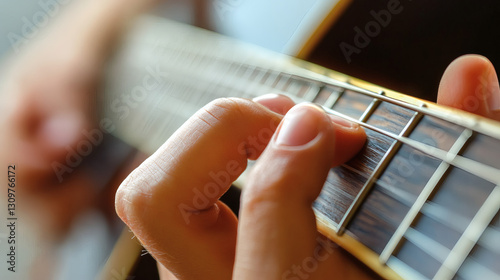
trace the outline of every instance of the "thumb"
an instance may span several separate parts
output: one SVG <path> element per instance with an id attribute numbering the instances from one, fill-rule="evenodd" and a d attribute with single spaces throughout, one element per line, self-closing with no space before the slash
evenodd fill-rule
<path id="1" fill-rule="evenodd" d="M 491 62 L 485 57 L 478 55 L 465 55 L 458 58 L 451 63 L 446 70 L 441 80 L 438 93 L 438 103 L 460 109 L 486 117 L 500 121 L 500 90 L 496 72 Z"/>
<path id="2" fill-rule="evenodd" d="M 295 106 L 288 112 L 270 143 L 257 162 L 249 177 L 242 196 L 235 265 L 232 279 L 283 279 L 296 264 L 301 264 L 303 260 L 315 255 L 318 249 L 318 236 L 312 204 L 320 192 L 336 154 L 335 130 L 329 117 L 318 107 L 308 104 Z M 320 260 L 316 262 L 318 268 L 316 274 L 330 267 Z M 358 130 L 360 126 L 351 126 L 350 129 Z M 326 252 L 322 252 L 317 255 L 325 256 Z M 319 250 L 330 250 L 324 247 Z"/>

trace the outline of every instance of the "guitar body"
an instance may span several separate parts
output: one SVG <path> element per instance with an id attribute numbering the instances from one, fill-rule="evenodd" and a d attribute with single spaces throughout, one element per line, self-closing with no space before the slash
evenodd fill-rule
<path id="1" fill-rule="evenodd" d="M 356 122 L 364 127 L 368 136 L 367 144 L 357 156 L 346 164 L 331 170 L 322 192 L 314 205 L 319 231 L 339 244 L 382 277 L 394 279 L 500 279 L 500 216 L 500 125 L 493 121 L 397 93 L 306 62 L 270 52 L 201 30 L 171 22 L 146 17 L 138 23 L 109 71 L 103 104 L 103 118 L 113 124 L 113 133 L 130 144 L 148 153 L 152 153 L 186 120 L 197 110 L 215 98 L 233 96 L 249 98 L 271 92 L 285 93 L 298 102 L 306 101 L 320 104 L 328 112 Z M 144 85 L 145 80 L 157 82 Z"/>

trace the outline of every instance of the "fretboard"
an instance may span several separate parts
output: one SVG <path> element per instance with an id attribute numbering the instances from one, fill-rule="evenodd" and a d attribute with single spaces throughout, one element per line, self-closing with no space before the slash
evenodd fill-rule
<path id="1" fill-rule="evenodd" d="M 115 134 L 126 141 L 148 153 L 152 153 L 188 118 L 203 105 L 217 98 L 231 96 L 252 97 L 271 92 L 289 95 L 298 102 L 307 101 L 322 105 L 328 112 L 358 123 L 365 128 L 368 138 L 367 144 L 355 158 L 343 165 L 331 170 L 321 194 L 314 205 L 320 232 L 334 240 L 384 277 L 416 279 L 500 279 L 500 125 L 495 122 L 399 94 L 308 63 L 245 45 L 211 33 L 174 23 L 155 19 L 144 19 L 130 36 L 129 42 L 110 69 L 103 108 L 105 118 L 109 118 L 116 127 Z"/>

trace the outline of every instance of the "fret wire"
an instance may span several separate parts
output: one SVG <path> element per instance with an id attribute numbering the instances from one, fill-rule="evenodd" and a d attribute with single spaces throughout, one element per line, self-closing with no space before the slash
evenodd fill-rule
<path id="1" fill-rule="evenodd" d="M 467 257 L 478 241 L 481 236 L 500 209 L 500 186 L 497 185 L 483 204 L 453 248 L 451 252 L 446 259 L 436 274 L 434 279 L 452 279 L 458 271 Z"/>
<path id="2" fill-rule="evenodd" d="M 397 247 L 400 243 L 403 237 L 417 217 L 425 203 L 443 178 L 450 167 L 449 163 L 443 161 L 438 167 L 426 184 L 417 199 L 409 210 L 405 217 L 396 230 L 382 252 L 379 259 L 381 263 L 386 263 Z M 471 136 L 470 130 L 465 130 L 455 142 L 449 151 L 455 156 L 462 150 Z"/>
<path id="3" fill-rule="evenodd" d="M 368 120 L 377 108 L 381 102 L 380 99 L 376 98 L 372 100 L 372 101 L 367 108 L 359 120 L 361 122 L 367 122 Z M 381 95 L 385 95 L 385 91 L 381 91 L 377 94 Z"/>
<path id="4" fill-rule="evenodd" d="M 330 103 L 332 104 L 327 104 L 330 106 L 325 106 L 331 109 L 336 105 L 343 96 L 344 95 L 346 91 L 345 88 L 342 88 L 342 89 L 339 93 L 337 97 L 332 97 L 335 99 Z M 333 96 L 333 95 L 334 94 L 330 95 Z M 330 101 L 329 99 L 328 101 Z"/>
<path id="5" fill-rule="evenodd" d="M 264 84 L 266 86 L 270 88 L 274 88 L 273 85 L 276 80 L 279 76 L 279 73 L 274 71 L 271 71 Z"/>
<path id="6" fill-rule="evenodd" d="M 337 93 L 339 94 L 333 94 L 333 91 L 330 95 L 324 105 L 325 106 L 331 108 L 334 106 L 344 93 L 345 91 L 343 90 L 339 92 Z M 319 92 L 318 93 L 319 95 Z"/>
<path id="7" fill-rule="evenodd" d="M 275 87 L 275 89 L 279 89 L 279 90 L 283 89 L 287 82 L 291 79 L 290 78 L 292 77 L 285 73 L 280 73 L 284 75 L 278 75 L 280 78 L 278 82 Z"/>
<path id="8" fill-rule="evenodd" d="M 449 152 L 443 150 L 420 142 L 406 137 L 402 137 L 391 132 L 386 131 L 369 124 L 360 122 L 356 119 L 350 117 L 344 114 L 340 113 L 325 107 L 324 108 L 328 113 L 342 117 L 361 126 L 379 133 L 401 142 L 406 145 L 438 159 L 446 162 L 478 177 L 495 184 L 500 184 L 500 179 L 497 174 L 500 174 L 500 169 L 495 168 L 479 162 L 458 155 L 451 158 L 450 159 Z"/>
<path id="9" fill-rule="evenodd" d="M 478 125 L 478 120 L 474 118 L 467 118 L 465 119 L 457 115 L 450 114 L 446 114 L 442 112 L 428 109 L 424 106 L 416 105 L 402 101 L 386 96 L 377 97 L 378 93 L 351 84 L 347 82 L 338 81 L 333 78 L 326 76 L 307 70 L 307 74 L 305 73 L 301 76 L 305 79 L 308 79 L 317 82 L 321 82 L 327 85 L 331 85 L 354 91 L 374 98 L 378 98 L 383 101 L 405 108 L 419 112 L 423 114 L 438 118 L 472 130 L 479 131 L 484 134 L 498 139 L 500 138 L 500 134 L 484 129 L 479 129 Z M 294 75 L 300 76 L 298 73 Z"/>
<path id="10" fill-rule="evenodd" d="M 258 67 L 257 67 L 252 71 L 257 71 L 257 75 L 255 76 L 253 80 L 246 79 L 241 83 L 238 84 L 244 89 L 240 89 L 253 97 L 254 97 L 256 92 L 259 92 L 259 89 L 262 88 L 262 84 L 259 82 L 255 82 L 262 80 L 262 78 L 266 75 L 266 71 L 265 70 Z"/>
<path id="11" fill-rule="evenodd" d="M 376 180 L 381 174 L 389 163 L 391 159 L 396 153 L 400 145 L 400 142 L 394 141 L 389 148 L 379 163 L 375 168 L 365 184 L 363 186 L 356 196 L 339 223 L 338 228 L 337 235 L 341 235 L 345 232 L 347 225 L 352 219 L 373 186 Z"/>
<path id="12" fill-rule="evenodd" d="M 308 100 L 311 102 L 312 102 L 318 97 L 321 92 L 325 87 L 323 84 L 321 87 L 320 85 L 318 89 L 315 93 L 313 97 L 312 95 L 310 99 Z M 326 106 L 323 104 L 321 104 L 321 106 Z M 330 97 L 332 95 L 331 93 Z"/>
<path id="13" fill-rule="evenodd" d="M 432 116 L 473 130 L 477 130 L 477 120 L 469 118 L 468 124 L 458 120 L 451 114 L 444 116 L 442 112 L 437 112 L 428 109 L 423 106 L 416 105 L 385 96 L 380 96 L 375 92 L 350 84 L 349 81 L 344 82 L 336 80 L 330 77 L 313 72 L 306 69 L 299 69 L 303 72 L 305 71 L 308 73 L 298 73 L 293 71 L 282 71 L 288 74 L 293 78 L 296 77 L 316 83 L 320 82 L 325 84 L 339 87 L 345 90 L 351 90 L 374 98 L 378 98 L 381 100 L 395 105 L 401 107 L 416 111 L 426 115 Z M 482 131 L 480 132 L 498 139 L 499 137 L 487 131 Z M 249 63 L 243 63 L 245 64 L 252 65 Z M 269 68 L 274 69 L 271 65 Z"/>
<path id="14" fill-rule="evenodd" d="M 252 82 L 254 81 L 258 81 L 262 80 L 262 79 L 265 75 L 266 74 L 265 70 L 259 68 L 255 68 L 254 71 L 257 71 L 257 75 L 254 77 L 253 81 L 248 81 L 251 87 L 252 83 L 253 84 L 257 87 L 262 85 L 258 82 Z"/>
<path id="15" fill-rule="evenodd" d="M 308 75 L 296 73 L 294 73 L 291 71 L 287 72 L 283 71 L 282 73 L 287 74 L 291 76 L 291 78 L 297 78 L 311 82 L 316 85 L 320 81 L 328 85 L 333 85 L 344 89 L 344 91 L 347 89 L 372 97 L 376 100 L 380 94 L 362 88 L 351 84 L 350 85 L 349 81 L 344 82 L 336 80 L 332 78 L 307 70 Z M 433 115 L 432 113 L 428 113 L 426 110 L 422 110 L 422 106 L 419 106 L 404 102 L 385 96 L 381 96 L 380 100 L 402 107 L 426 114 L 441 118 L 441 116 Z M 242 63 L 239 65 L 256 68 L 253 64 L 247 63 Z M 314 79 L 309 77 L 311 74 L 315 76 L 318 75 L 322 78 Z M 230 60 L 221 57 L 220 60 L 225 60 L 230 61 Z M 273 71 L 273 67 L 269 67 L 269 70 Z M 329 80 L 329 82 L 324 81 L 325 78 Z M 304 68 L 300 70 L 306 70 Z"/>
<path id="16" fill-rule="evenodd" d="M 341 236 L 344 232 L 348 224 L 352 219 L 366 197 L 375 184 L 377 180 L 382 173 L 390 162 L 393 157 L 397 152 L 401 145 L 401 141 L 395 140 L 391 145 L 385 154 L 372 173 L 367 181 L 361 189 L 339 223 L 338 228 L 337 234 Z M 410 134 L 421 119 L 421 113 L 415 112 L 411 119 L 408 122 L 401 132 L 399 136 L 406 136 Z M 367 108 L 367 110 L 374 110 L 374 108 Z"/>
<path id="17" fill-rule="evenodd" d="M 246 65 L 245 70 L 241 76 L 239 77 L 246 80 L 249 80 L 251 76 L 254 71 L 258 70 L 258 67 L 253 66 L 249 65 Z"/>
<path id="18" fill-rule="evenodd" d="M 313 85 L 308 87 L 308 91 L 305 93 L 303 98 L 309 102 L 312 102 L 314 99 L 320 92 L 322 85 L 317 85 L 319 84 L 315 83 Z"/>
<path id="19" fill-rule="evenodd" d="M 385 96 L 381 96 L 376 92 L 371 91 L 345 82 L 338 81 L 332 78 L 321 76 L 321 79 L 315 80 L 311 78 L 299 76 L 299 77 L 313 81 L 317 82 L 322 80 L 328 85 L 332 85 L 356 92 L 361 94 L 366 95 L 375 99 L 378 98 L 383 101 L 405 108 L 425 114 L 433 116 L 440 118 L 443 116 L 434 115 L 433 113 L 428 114 L 428 110 L 426 110 L 420 105 L 416 105 L 394 99 L 390 97 Z M 324 79 L 327 78 L 331 82 L 325 82 Z M 320 75 L 316 73 L 312 74 Z"/>

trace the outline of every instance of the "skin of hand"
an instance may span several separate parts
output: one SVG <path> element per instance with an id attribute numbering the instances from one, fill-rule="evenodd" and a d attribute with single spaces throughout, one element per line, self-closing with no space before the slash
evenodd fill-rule
<path id="1" fill-rule="evenodd" d="M 329 279 L 333 275 L 342 276 L 342 279 L 365 279 L 373 276 L 358 267 L 337 248 L 324 240 L 317 232 L 315 219 L 311 206 L 321 189 L 329 168 L 347 160 L 359 150 L 365 141 L 364 131 L 360 127 L 329 117 L 320 108 L 307 104 L 295 105 L 285 96 L 267 95 L 253 101 L 237 99 L 223 99 L 210 103 L 184 124 L 160 149 L 131 174 L 121 185 L 116 196 L 116 211 L 158 262 L 162 279 Z M 439 90 L 438 102 L 498 120 L 498 100 L 500 92 L 494 68 L 486 58 L 475 55 L 466 55 L 455 60 L 444 73 Z M 258 159 L 248 179 L 243 193 L 239 221 L 218 199 L 245 168 L 247 159 Z M 466 106 L 472 99 L 476 100 L 477 106 Z"/>
<path id="2" fill-rule="evenodd" d="M 108 1 L 88 0 L 73 2 L 43 30 L 39 33 L 18 53 L 8 57 L 2 66 L 0 89 L 0 126 L 4 132 L 0 136 L 0 161 L 3 165 L 16 164 L 18 181 L 18 198 L 24 200 L 23 204 L 28 205 L 34 221 L 43 221 L 43 228 L 49 231 L 47 235 L 54 236 L 56 232 L 63 232 L 78 212 L 92 205 L 97 199 L 92 187 L 95 181 L 77 167 L 70 173 L 66 173 L 63 181 L 58 180 L 52 164 L 56 162 L 66 164 L 66 159 L 71 150 L 75 150 L 81 141 L 87 141 L 86 133 L 97 127 L 95 108 L 96 93 L 102 68 L 119 34 L 130 18 L 156 1 L 129 1 L 125 6 L 122 1 L 112 0 Z M 6 174 L 1 174 L 0 179 L 6 181 Z"/>

